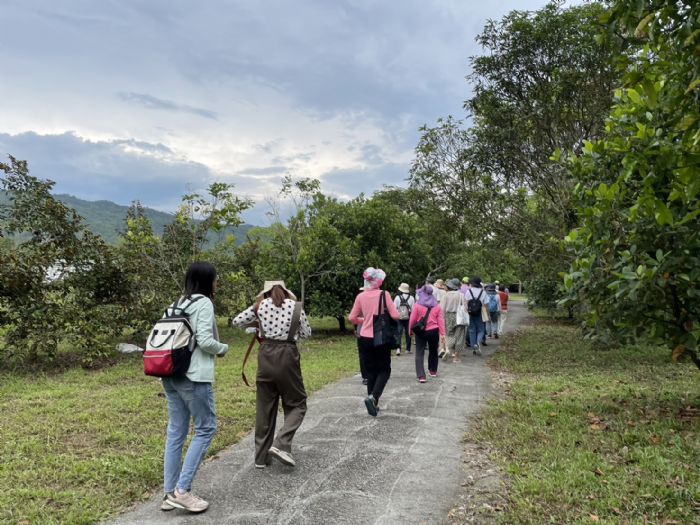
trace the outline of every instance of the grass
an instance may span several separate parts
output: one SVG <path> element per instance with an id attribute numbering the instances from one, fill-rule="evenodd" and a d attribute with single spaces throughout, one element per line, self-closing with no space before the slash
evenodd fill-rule
<path id="1" fill-rule="evenodd" d="M 468 439 L 493 446 L 495 459 L 507 475 L 509 505 L 497 519 L 503 523 L 646 523 L 675 524 L 700 523 L 700 408 L 699 371 L 690 364 L 673 365 L 667 353 L 657 348 L 632 346 L 602 352 L 581 339 L 575 327 L 550 320 L 538 320 L 534 326 L 527 327 L 507 343 L 492 359 L 492 365 L 515 376 L 505 399 L 492 402 L 480 416 Z"/>
<path id="2" fill-rule="evenodd" d="M 54 374 L 0 374 L 0 410 L 2 414 L 0 439 L 0 523 L 28 524 L 85 524 L 100 521 L 121 510 L 130 503 L 148 498 L 162 483 L 162 458 L 167 417 L 166 401 L 159 380 L 143 375 L 141 355 L 129 355 L 111 367 L 96 371 L 76 369 Z M 210 455 L 237 442 L 254 426 L 255 408 L 255 392 L 244 385 L 240 377 L 242 358 L 250 338 L 239 331 L 221 327 L 222 340 L 231 344 L 229 354 L 217 362 L 215 391 L 220 427 L 210 451 Z M 335 319 L 314 321 L 315 337 L 302 344 L 302 367 L 307 391 L 312 392 L 327 384 L 357 371 L 358 361 L 354 337 L 341 335 L 331 330 Z M 246 374 L 250 380 L 255 377 L 256 361 L 253 357 L 247 367 Z"/>

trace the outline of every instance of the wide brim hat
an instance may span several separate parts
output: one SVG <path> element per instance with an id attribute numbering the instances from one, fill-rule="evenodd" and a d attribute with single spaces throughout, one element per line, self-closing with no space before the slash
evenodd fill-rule
<path id="1" fill-rule="evenodd" d="M 445 285 L 445 283 L 443 279 L 437 279 L 434 284 L 436 285 L 434 286 L 440 289 L 444 289 Z"/>
<path id="2" fill-rule="evenodd" d="M 265 281 L 264 286 L 262 291 L 257 294 L 258 298 L 262 297 L 267 293 L 271 291 L 274 286 L 279 286 L 285 290 L 292 300 L 296 300 L 297 299 L 294 293 L 290 291 L 282 280 L 276 280 L 272 281 Z"/>
<path id="3" fill-rule="evenodd" d="M 457 278 L 451 278 L 453 279 L 449 279 L 446 283 L 447 288 L 451 290 L 459 290 L 461 286 L 461 281 Z"/>
<path id="4" fill-rule="evenodd" d="M 410 288 L 408 284 L 406 283 L 401 283 L 401 284 L 398 288 L 399 291 L 403 293 L 410 293 Z"/>

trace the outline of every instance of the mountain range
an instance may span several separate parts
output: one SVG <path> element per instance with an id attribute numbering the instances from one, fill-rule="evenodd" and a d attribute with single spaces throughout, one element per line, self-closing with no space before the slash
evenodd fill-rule
<path id="1" fill-rule="evenodd" d="M 125 218 L 129 207 L 117 204 L 107 200 L 89 201 L 65 194 L 55 194 L 54 197 L 76 211 L 83 218 L 85 223 L 90 230 L 101 237 L 109 244 L 116 244 L 119 238 L 119 233 L 125 229 Z M 161 235 L 165 226 L 174 220 L 173 214 L 144 207 L 144 212 L 152 224 L 154 233 Z M 244 241 L 246 235 L 254 226 L 247 224 L 243 224 L 230 232 L 234 234 L 238 245 Z M 4 195 L 0 195 L 0 203 L 7 200 Z"/>

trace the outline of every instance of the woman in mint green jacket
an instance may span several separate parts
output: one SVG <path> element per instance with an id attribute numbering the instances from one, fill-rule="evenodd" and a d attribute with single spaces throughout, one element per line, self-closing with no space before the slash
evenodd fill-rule
<path id="1" fill-rule="evenodd" d="M 197 340 L 188 370 L 184 377 L 165 377 L 162 381 L 167 399 L 169 417 L 164 462 L 164 485 L 165 493 L 161 506 L 164 511 L 180 508 L 196 513 L 205 511 L 209 503 L 191 492 L 193 478 L 205 456 L 217 430 L 217 420 L 212 385 L 214 378 L 215 358 L 228 352 L 228 345 L 220 343 L 212 299 L 216 291 L 216 270 L 212 264 L 204 262 L 196 262 L 189 266 L 185 279 L 184 309 L 188 315 Z M 182 454 L 190 425 L 190 420 L 194 422 L 194 434 L 183 461 Z"/>

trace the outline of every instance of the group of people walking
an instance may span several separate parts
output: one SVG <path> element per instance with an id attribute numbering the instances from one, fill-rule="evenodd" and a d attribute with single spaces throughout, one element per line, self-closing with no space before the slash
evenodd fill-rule
<path id="1" fill-rule="evenodd" d="M 411 295 L 409 285 L 402 282 L 395 298 L 381 287 L 387 276 L 383 270 L 370 267 L 363 272 L 364 282 L 349 314 L 349 319 L 356 327 L 361 372 L 368 391 L 364 403 L 369 415 L 378 416 L 379 401 L 390 378 L 392 351 L 401 356 L 401 340 L 405 338 L 405 352 L 410 355 L 414 338 L 416 376 L 419 382 L 426 383 L 426 377 L 437 377 L 439 357 L 451 356 L 456 363 L 468 345 L 479 356 L 487 335 L 499 338 L 507 312 L 508 291 L 499 291 L 497 283 L 484 287 L 479 278 L 429 281 L 417 287 L 415 296 Z M 161 378 L 168 403 L 168 423 L 164 462 L 164 494 L 160 508 L 164 511 L 180 508 L 196 513 L 207 510 L 208 502 L 192 494 L 192 481 L 218 429 L 213 391 L 215 360 L 228 352 L 228 345 L 219 341 L 213 302 L 217 286 L 216 270 L 210 263 L 198 262 L 190 266 L 185 277 L 185 294 L 177 303 L 187 314 L 196 337 L 189 366 L 184 376 Z M 292 467 L 296 464 L 292 452 L 292 441 L 305 416 L 307 397 L 302 376 L 297 340 L 311 335 L 311 329 L 302 305 L 282 281 L 267 281 L 251 306 L 231 319 L 232 326 L 252 330 L 260 343 L 256 381 L 255 468 L 264 470 L 273 459 Z M 378 341 L 375 326 L 377 316 L 386 315 L 399 323 L 398 345 Z M 183 459 L 182 454 L 192 421 L 195 433 Z M 284 413 L 283 424 L 275 436 L 277 415 L 280 402 Z M 426 351 L 428 371 L 424 368 Z"/>

